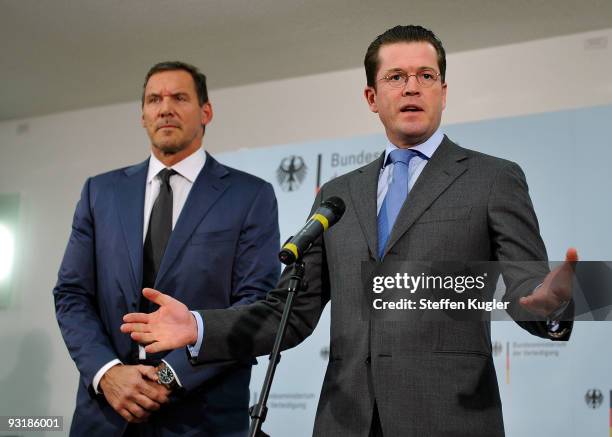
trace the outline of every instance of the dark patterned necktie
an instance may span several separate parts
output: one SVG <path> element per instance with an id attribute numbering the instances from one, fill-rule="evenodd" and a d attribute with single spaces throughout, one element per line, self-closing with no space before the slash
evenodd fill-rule
<path id="1" fill-rule="evenodd" d="M 160 190 L 151 212 L 148 229 L 145 240 L 144 248 L 143 267 L 143 287 L 154 287 L 155 281 L 172 229 L 173 194 L 170 184 L 170 177 L 177 172 L 171 169 L 163 169 L 158 174 L 161 181 Z"/>

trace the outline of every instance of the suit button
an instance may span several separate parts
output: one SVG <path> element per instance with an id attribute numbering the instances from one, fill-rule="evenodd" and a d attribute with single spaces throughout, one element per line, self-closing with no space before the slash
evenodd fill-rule
<path id="1" fill-rule="evenodd" d="M 368 365 L 371 363 L 371 359 L 372 358 L 368 357 L 365 359 L 365 364 Z"/>

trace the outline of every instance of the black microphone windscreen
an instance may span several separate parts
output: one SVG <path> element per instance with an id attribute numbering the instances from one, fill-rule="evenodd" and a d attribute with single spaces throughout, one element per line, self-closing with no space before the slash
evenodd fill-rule
<path id="1" fill-rule="evenodd" d="M 321 206 L 329 208 L 336 217 L 334 222 L 340 219 L 345 212 L 346 208 L 344 201 L 340 197 L 334 196 L 325 200 L 321 205 Z"/>

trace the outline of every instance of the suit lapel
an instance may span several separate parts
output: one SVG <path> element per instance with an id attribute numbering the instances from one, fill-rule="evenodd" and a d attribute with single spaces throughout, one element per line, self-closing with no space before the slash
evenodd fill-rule
<path id="1" fill-rule="evenodd" d="M 207 153 L 206 164 L 199 174 L 194 183 L 168 242 L 156 280 L 156 288 L 163 279 L 183 247 L 191 236 L 195 229 L 226 189 L 230 186 L 229 182 L 223 179 L 229 172 Z"/>
<path id="2" fill-rule="evenodd" d="M 371 256 L 377 259 L 378 243 L 377 220 L 377 194 L 378 180 L 384 157 L 384 151 L 380 157 L 371 163 L 359 169 L 350 180 L 350 189 L 351 201 L 367 243 Z"/>
<path id="3" fill-rule="evenodd" d="M 387 253 L 425 211 L 461 174 L 467 170 L 467 166 L 462 161 L 468 157 L 464 151 L 445 136 L 442 142 L 429 161 L 410 192 L 407 199 L 399 213 L 388 241 L 387 247 L 383 256 Z"/>
<path id="4" fill-rule="evenodd" d="M 119 215 L 123 234 L 127 245 L 132 275 L 133 289 L 137 294 L 133 296 L 127 296 L 129 304 L 134 298 L 138 298 L 142 280 L 143 234 L 144 201 L 148 163 L 148 159 L 137 165 L 128 168 L 121 173 L 115 185 L 115 198 L 117 203 L 116 207 Z"/>

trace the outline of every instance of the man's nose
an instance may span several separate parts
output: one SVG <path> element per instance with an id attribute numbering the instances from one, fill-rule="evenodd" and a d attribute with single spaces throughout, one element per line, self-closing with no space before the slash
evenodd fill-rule
<path id="1" fill-rule="evenodd" d="M 162 101 L 160 105 L 160 115 L 163 116 L 170 114 L 172 114 L 174 110 L 173 111 L 172 99 L 168 96 L 162 97 Z"/>
<path id="2" fill-rule="evenodd" d="M 416 75 L 409 75 L 404 85 L 402 93 L 405 96 L 419 95 L 420 93 L 420 85 L 418 82 Z"/>

